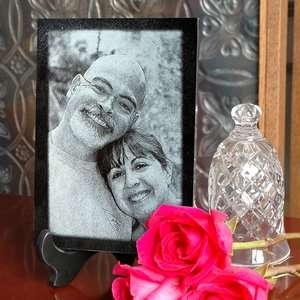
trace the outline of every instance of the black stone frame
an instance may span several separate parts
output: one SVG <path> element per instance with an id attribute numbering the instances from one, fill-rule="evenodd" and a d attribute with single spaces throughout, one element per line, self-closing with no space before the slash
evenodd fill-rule
<path id="1" fill-rule="evenodd" d="M 182 118 L 182 137 L 183 141 L 182 150 L 182 191 L 183 205 L 192 206 L 194 198 L 193 180 L 194 176 L 195 148 L 194 142 L 195 138 L 195 116 L 196 90 L 197 58 L 197 40 L 198 22 L 197 18 L 157 19 L 106 19 L 42 19 L 38 20 L 37 77 L 36 132 L 36 151 L 35 174 L 35 234 L 36 239 L 42 231 L 48 229 L 48 78 L 49 74 L 48 63 L 48 32 L 53 31 L 78 30 L 94 29 L 103 30 L 135 30 L 139 31 L 146 30 L 178 30 L 182 31 L 182 85 L 183 89 Z M 54 235 L 53 239 L 57 247 L 66 250 L 93 251 L 105 251 L 119 253 L 136 254 L 136 249 L 135 242 L 131 242 L 112 240 L 104 240 L 89 238 L 81 238 L 69 236 L 63 237 Z"/>

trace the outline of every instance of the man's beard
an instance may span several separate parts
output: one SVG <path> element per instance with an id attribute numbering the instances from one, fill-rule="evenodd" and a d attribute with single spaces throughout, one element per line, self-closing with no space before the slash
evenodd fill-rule
<path id="1" fill-rule="evenodd" d="M 104 133 L 108 133 L 112 134 L 114 130 L 114 122 L 110 115 L 104 112 L 101 106 L 97 104 L 93 104 L 88 106 L 83 107 L 80 111 L 84 119 L 84 121 L 87 121 L 89 125 L 93 127 L 94 129 L 99 130 Z"/>

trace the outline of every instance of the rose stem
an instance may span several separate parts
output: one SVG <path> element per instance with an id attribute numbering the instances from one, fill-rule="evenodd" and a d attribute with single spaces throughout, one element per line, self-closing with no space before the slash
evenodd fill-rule
<path id="1" fill-rule="evenodd" d="M 267 248 L 280 242 L 285 240 L 294 239 L 299 239 L 300 237 L 300 233 L 283 233 L 285 234 L 281 234 L 274 238 L 273 239 L 259 240 L 247 242 L 234 242 L 233 245 L 233 250 L 243 250 L 250 249 L 263 248 Z"/>
<path id="2" fill-rule="evenodd" d="M 293 265 L 283 266 L 269 267 L 264 275 L 264 277 L 271 277 L 282 274 L 293 274 L 297 275 L 297 274 L 300 270 L 300 264 L 297 264 Z"/>

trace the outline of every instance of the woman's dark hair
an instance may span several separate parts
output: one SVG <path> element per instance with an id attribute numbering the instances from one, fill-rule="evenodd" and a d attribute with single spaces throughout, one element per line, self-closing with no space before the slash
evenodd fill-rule
<path id="1" fill-rule="evenodd" d="M 124 164 L 124 160 L 126 159 L 125 146 L 137 157 L 145 157 L 151 155 L 155 159 L 161 164 L 162 168 L 166 169 L 168 165 L 168 160 L 163 150 L 161 145 L 158 141 L 154 135 L 148 134 L 144 134 L 134 129 L 130 129 L 129 131 L 125 133 L 123 137 L 116 141 L 106 146 L 98 152 L 98 164 L 100 171 L 101 175 L 105 178 L 112 168 L 117 168 Z"/>

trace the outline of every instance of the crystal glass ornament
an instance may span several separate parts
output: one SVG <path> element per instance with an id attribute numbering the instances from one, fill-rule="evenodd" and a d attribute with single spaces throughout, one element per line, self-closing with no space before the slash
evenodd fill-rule
<path id="1" fill-rule="evenodd" d="M 219 146 L 212 160 L 209 175 L 209 188 L 208 192 L 210 208 L 214 208 L 227 213 L 229 219 L 235 216 L 240 217 L 234 236 L 234 241 L 244 242 L 262 239 L 273 238 L 284 231 L 283 217 L 284 197 L 284 182 L 282 170 L 275 149 L 262 135 L 257 126 L 261 111 L 259 107 L 253 104 L 241 104 L 234 107 L 231 114 L 235 124 L 234 128 L 228 137 Z M 289 247 L 286 240 L 265 250 L 257 249 L 234 251 L 233 263 L 246 266 L 257 266 L 266 263 L 280 263 L 289 256 Z"/>

